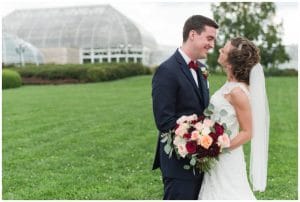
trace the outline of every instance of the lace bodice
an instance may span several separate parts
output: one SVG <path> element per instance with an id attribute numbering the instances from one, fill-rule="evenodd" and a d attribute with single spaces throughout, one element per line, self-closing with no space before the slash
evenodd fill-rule
<path id="1" fill-rule="evenodd" d="M 231 139 L 235 136 L 236 136 L 239 129 L 239 125 L 237 120 L 236 113 L 234 108 L 228 100 L 224 97 L 225 95 L 230 93 L 234 88 L 238 87 L 242 89 L 249 98 L 249 92 L 245 84 L 237 82 L 229 82 L 227 81 L 220 89 L 215 92 L 211 98 L 210 103 L 214 105 L 214 108 L 212 118 L 214 120 L 224 122 L 228 127 L 231 130 L 232 134 L 230 137 Z M 228 113 L 224 116 L 221 116 L 220 113 L 223 109 L 224 110 Z"/>

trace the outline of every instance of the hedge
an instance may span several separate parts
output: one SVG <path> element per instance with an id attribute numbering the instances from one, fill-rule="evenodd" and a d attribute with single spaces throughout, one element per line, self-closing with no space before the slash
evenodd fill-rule
<path id="1" fill-rule="evenodd" d="M 70 65 L 72 64 L 64 65 L 57 65 L 51 64 L 36 66 L 28 66 L 21 68 L 12 68 L 17 71 L 18 71 L 25 82 L 25 84 L 32 83 L 38 84 L 49 83 L 64 83 L 63 81 L 71 81 L 75 83 L 95 82 L 104 81 L 114 80 L 132 76 L 141 75 L 146 75 L 151 74 L 150 68 L 136 63 L 104 63 L 102 64 L 96 64 Z M 43 81 L 49 81 L 47 82 L 41 82 Z M 63 82 L 56 82 L 61 81 Z"/>

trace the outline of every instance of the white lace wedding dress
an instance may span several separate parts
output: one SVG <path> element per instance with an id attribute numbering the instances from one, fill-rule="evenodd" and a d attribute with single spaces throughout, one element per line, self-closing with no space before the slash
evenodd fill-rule
<path id="1" fill-rule="evenodd" d="M 242 145 L 229 153 L 221 154 L 215 166 L 211 169 L 210 174 L 205 173 L 201 189 L 198 198 L 201 200 L 211 200 L 215 199 L 222 200 L 254 200 L 256 199 L 251 189 L 247 177 L 246 166 Z M 239 126 L 235 111 L 233 107 L 224 97 L 224 95 L 229 93 L 233 88 L 237 87 L 241 88 L 249 97 L 249 92 L 245 85 L 241 83 L 235 82 L 226 82 L 211 98 L 211 102 L 214 106 L 214 113 L 211 118 L 215 120 L 221 119 L 222 122 L 225 122 L 232 133 L 230 139 L 234 138 L 238 134 L 239 130 Z M 224 109 L 229 113 L 225 116 L 221 116 L 217 114 L 223 109 Z"/>

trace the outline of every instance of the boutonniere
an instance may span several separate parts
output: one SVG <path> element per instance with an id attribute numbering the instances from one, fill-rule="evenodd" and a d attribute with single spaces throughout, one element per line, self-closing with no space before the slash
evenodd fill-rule
<path id="1" fill-rule="evenodd" d="M 199 69 L 201 69 L 201 72 L 204 78 L 207 80 L 209 73 L 208 69 L 204 66 L 203 66 Z"/>

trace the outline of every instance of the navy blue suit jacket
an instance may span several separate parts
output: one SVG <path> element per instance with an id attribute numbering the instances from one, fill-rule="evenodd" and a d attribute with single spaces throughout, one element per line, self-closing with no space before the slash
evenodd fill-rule
<path id="1" fill-rule="evenodd" d="M 164 144 L 160 142 L 160 136 L 161 132 L 166 132 L 172 129 L 176 126 L 176 120 L 183 115 L 189 115 L 193 114 L 202 115 L 204 110 L 208 106 L 209 100 L 209 92 L 207 83 L 199 69 L 198 76 L 198 88 L 191 73 L 186 63 L 177 49 L 176 52 L 167 60 L 160 65 L 153 76 L 152 83 L 152 88 L 153 110 L 156 125 L 159 131 L 159 135 L 157 143 L 157 147 L 153 165 L 153 169 L 160 168 L 164 177 L 183 179 L 193 179 L 200 176 L 199 173 L 193 174 L 192 170 L 186 170 L 182 167 L 185 165 L 189 165 L 189 161 L 185 159 L 178 160 L 175 154 L 170 158 L 168 156 L 163 150 Z"/>

